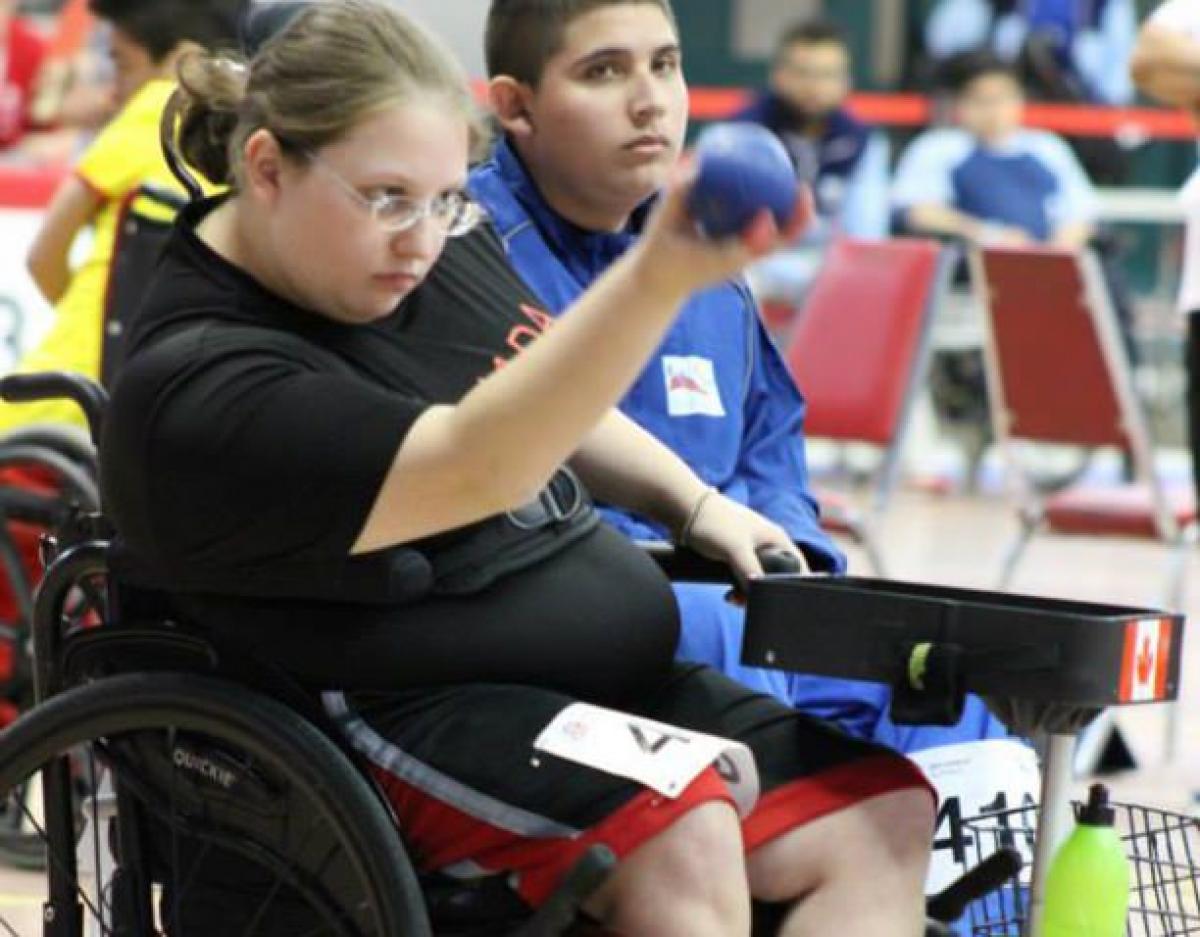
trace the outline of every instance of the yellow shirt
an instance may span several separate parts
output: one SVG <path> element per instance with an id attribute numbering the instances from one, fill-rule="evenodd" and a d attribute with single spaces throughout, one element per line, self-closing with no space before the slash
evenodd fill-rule
<path id="1" fill-rule="evenodd" d="M 41 343 L 22 357 L 15 370 L 26 372 L 64 370 L 80 373 L 95 379 L 99 378 L 105 294 L 122 204 L 129 194 L 147 182 L 183 194 L 183 189 L 171 173 L 160 150 L 159 127 L 162 112 L 175 87 L 174 81 L 159 79 L 144 84 L 92 142 L 75 167 L 75 175 L 103 200 L 92 221 L 93 238 L 87 258 L 73 271 L 66 291 L 56 305 L 53 325 Z M 30 404 L 0 404 L 0 432 L 33 423 L 66 422 L 85 427 L 85 422 L 76 405 L 59 400 Z"/>

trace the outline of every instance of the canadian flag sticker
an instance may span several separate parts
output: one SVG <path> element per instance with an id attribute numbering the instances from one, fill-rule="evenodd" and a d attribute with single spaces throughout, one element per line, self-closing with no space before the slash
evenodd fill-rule
<path id="1" fill-rule="evenodd" d="M 1144 702 L 1161 700 L 1166 697 L 1166 684 L 1171 652 L 1171 620 L 1166 618 L 1153 618 L 1129 622 L 1126 627 L 1119 693 L 1119 701 L 1124 702 Z"/>

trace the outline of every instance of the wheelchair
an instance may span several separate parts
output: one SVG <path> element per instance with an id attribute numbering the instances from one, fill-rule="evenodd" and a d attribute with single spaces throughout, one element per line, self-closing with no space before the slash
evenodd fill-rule
<path id="1" fill-rule="evenodd" d="M 351 749 L 311 692 L 277 668 L 187 624 L 163 595 L 128 587 L 107 575 L 113 530 L 100 512 L 75 503 L 41 544 L 46 570 L 31 611 L 32 681 L 37 705 L 0 734 L 0 824 L 21 834 L 44 856 L 45 881 L 30 894 L 19 930 L 6 919 L 6 903 L 0 903 L 0 933 L 27 934 L 39 919 L 43 937 L 274 934 L 350 937 L 540 937 L 578 932 L 581 905 L 616 867 L 609 849 L 596 845 L 584 854 L 544 905 L 531 914 L 500 875 L 466 881 L 438 874 L 418 876 L 408 857 L 401 828 L 358 753 Z M 10 400 L 67 397 L 80 404 L 97 439 L 107 398 L 103 388 L 77 375 L 45 374 L 0 378 L 0 396 Z M 957 919 L 966 903 L 999 884 L 987 862 L 930 902 L 930 913 L 942 921 Z M 728 567 L 686 552 L 646 545 L 672 579 L 730 581 Z M 931 920 L 929 937 L 951 933 Z"/>
<path id="2" fill-rule="evenodd" d="M 43 535 L 62 525 L 73 508 L 90 513 L 99 511 L 95 447 L 86 432 L 69 425 L 33 424 L 16 429 L 0 438 L 0 729 L 8 724 L 33 703 L 33 682 L 30 655 L 34 592 L 44 570 L 39 546 Z M 144 282 L 157 259 L 183 198 L 171 190 L 145 184 L 130 195 L 121 206 L 102 324 L 101 380 L 108 387 L 124 357 L 124 339 L 129 311 L 137 308 L 137 284 Z M 40 843 L 8 818 L 0 817 L 0 864 L 37 868 L 45 858 Z"/>
<path id="3" fill-rule="evenodd" d="M 90 513 L 99 511 L 95 446 L 87 433 L 73 426 L 47 423 L 26 425 L 0 436 L 0 685 L 0 728 L 7 724 L 29 702 L 31 687 L 27 654 L 34 588 L 43 570 L 38 546 L 41 535 L 62 523 L 72 504 Z M 139 288 L 154 267 L 171 228 L 172 220 L 186 200 L 174 191 L 146 183 L 130 194 L 121 205 L 101 324 L 101 382 L 108 388 L 124 359 L 128 315 L 138 306 Z M 4 849 L 0 830 L 0 854 Z"/>
<path id="4" fill-rule="evenodd" d="M 503 933 L 528 937 L 562 933 L 615 862 L 603 847 L 585 855 L 550 901 L 532 916 L 499 879 L 465 884 L 434 876 L 418 882 L 389 806 L 312 695 L 279 670 L 212 641 L 172 615 L 164 597 L 123 587 L 107 576 L 112 531 L 102 514 L 76 503 L 42 542 L 46 570 L 31 611 L 32 679 L 37 705 L 0 735 L 0 823 L 44 852 L 45 883 L 34 901 L 45 937 L 104 935 L 300 934 L 350 936 L 433 935 L 456 937 Z M 0 380 L 0 393 L 12 400 L 65 395 L 81 403 L 97 435 L 106 397 L 99 386 L 73 375 L 16 375 Z M 0 932 L 30 933 L 8 924 L 0 904 Z M 236 898 L 241 916 L 227 914 L 230 898 Z"/>
<path id="5" fill-rule="evenodd" d="M 73 504 L 90 511 L 98 508 L 94 451 L 89 440 L 71 427 L 25 426 L 0 438 L 0 729 L 15 720 L 33 701 L 32 669 L 29 654 L 35 587 L 42 574 L 40 538 L 64 521 Z M 40 866 L 42 859 L 40 843 L 5 818 L 0 816 L 0 864 L 25 868 Z"/>

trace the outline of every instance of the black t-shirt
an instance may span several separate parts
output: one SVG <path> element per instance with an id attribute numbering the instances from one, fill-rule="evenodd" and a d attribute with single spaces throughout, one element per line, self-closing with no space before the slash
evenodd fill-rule
<path id="1" fill-rule="evenodd" d="M 515 275 L 490 229 L 450 242 L 427 282 L 392 316 L 370 325 L 342 325 L 291 305 L 215 254 L 193 232 L 213 203 L 199 203 L 183 212 L 134 326 L 129 358 L 116 384 L 100 453 L 105 503 L 121 534 L 121 566 L 170 593 L 180 608 L 202 626 L 236 634 L 316 684 L 377 689 L 477 680 L 534 682 L 599 699 L 617 700 L 665 671 L 677 636 L 676 612 L 669 588 L 650 562 L 617 535 L 603 527 L 537 566 L 509 576 L 475 596 L 361 601 L 357 587 L 381 568 L 411 580 L 415 553 L 403 547 L 358 558 L 348 555 L 408 429 L 431 402 L 452 402 L 536 335 L 548 321 Z"/>

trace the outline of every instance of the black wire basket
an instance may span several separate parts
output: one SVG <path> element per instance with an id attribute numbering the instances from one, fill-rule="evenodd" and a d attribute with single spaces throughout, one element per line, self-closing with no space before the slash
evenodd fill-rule
<path id="1" fill-rule="evenodd" d="M 1200 934 L 1200 819 L 1154 808 L 1116 803 L 1117 825 L 1129 855 L 1131 891 L 1127 933 L 1131 937 L 1181 937 Z M 1022 937 L 1028 933 L 1030 867 L 1028 863 L 1020 878 L 969 907 L 968 923 L 962 921 L 963 933 L 979 937 Z M 970 861 L 978 862 L 1003 846 L 1015 846 L 1030 860 L 1033 853 L 1037 814 L 1036 804 L 1020 808 L 985 814 L 964 821 Z"/>

